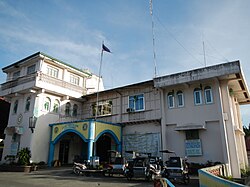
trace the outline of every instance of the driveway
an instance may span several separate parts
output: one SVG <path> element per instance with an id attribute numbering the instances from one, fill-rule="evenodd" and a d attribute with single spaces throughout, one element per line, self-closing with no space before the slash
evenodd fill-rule
<path id="1" fill-rule="evenodd" d="M 82 176 L 77 176 L 73 174 L 71 168 L 66 168 L 61 167 L 61 168 L 44 169 L 42 170 L 34 171 L 30 173 L 16 172 L 0 172 L 0 187 L 25 187 L 29 186 L 34 187 L 100 187 L 142 187 L 153 187 L 153 182 L 148 182 L 143 180 L 135 179 L 131 181 L 127 181 L 127 179 L 121 176 L 105 177 L 101 175 L 89 176 L 90 177 Z M 197 177 L 195 178 L 191 178 L 191 182 L 190 185 L 185 185 L 176 183 L 175 186 L 186 186 L 184 187 L 190 186 L 194 187 L 199 185 Z"/>

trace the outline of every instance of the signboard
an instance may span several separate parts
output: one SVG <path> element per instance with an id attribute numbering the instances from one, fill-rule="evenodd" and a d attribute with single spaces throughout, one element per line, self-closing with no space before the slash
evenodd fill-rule
<path id="1" fill-rule="evenodd" d="M 202 151 L 201 140 L 199 139 L 194 139 L 192 140 L 186 140 L 185 142 L 186 156 L 200 156 L 202 155 Z"/>

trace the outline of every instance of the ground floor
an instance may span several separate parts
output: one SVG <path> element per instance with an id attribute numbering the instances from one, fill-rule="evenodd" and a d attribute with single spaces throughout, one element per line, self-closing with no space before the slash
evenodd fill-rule
<path id="1" fill-rule="evenodd" d="M 92 120 L 84 120 L 82 121 L 68 122 L 51 124 L 51 138 L 50 142 L 49 149 L 48 165 L 51 166 L 55 161 L 59 160 L 63 164 L 72 163 L 75 159 L 86 160 L 98 160 L 98 162 L 108 162 L 111 157 L 117 155 L 110 155 L 113 153 L 121 154 L 122 148 L 122 129 L 120 125 L 98 121 Z"/>
<path id="2" fill-rule="evenodd" d="M 38 162 L 43 161 L 51 167 L 56 161 L 62 164 L 70 164 L 77 160 L 87 160 L 91 161 L 95 164 L 110 162 L 115 156 L 122 156 L 128 159 L 132 158 L 131 151 L 142 153 L 149 153 L 153 156 L 161 157 L 164 162 L 171 156 L 162 153 L 159 151 L 167 149 L 175 152 L 176 156 L 187 157 L 189 162 L 204 164 L 207 162 L 215 162 L 228 163 L 228 166 L 233 168 L 232 163 L 230 166 L 230 159 L 233 152 L 229 149 L 231 145 L 226 145 L 225 137 L 222 130 L 220 121 L 207 121 L 203 127 L 198 126 L 190 128 L 182 127 L 172 124 L 162 125 L 161 120 L 151 120 L 141 121 L 119 124 L 93 120 L 82 120 L 78 121 L 55 123 L 49 125 L 47 130 L 40 130 L 38 127 L 30 139 L 18 131 L 9 132 L 6 137 L 5 143 L 5 155 L 15 155 L 19 147 L 30 147 L 32 154 L 32 162 Z M 245 163 L 244 157 L 239 154 L 237 163 Z M 43 136 L 37 137 L 38 133 L 44 133 Z M 240 170 L 241 164 L 235 169 Z M 237 150 L 243 149 L 239 145 Z"/>

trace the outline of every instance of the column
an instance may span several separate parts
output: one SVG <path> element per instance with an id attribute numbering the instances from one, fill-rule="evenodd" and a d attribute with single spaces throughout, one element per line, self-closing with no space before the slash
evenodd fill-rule
<path id="1" fill-rule="evenodd" d="M 90 159 L 93 155 L 94 146 L 95 132 L 95 122 L 94 120 L 90 120 L 89 123 L 89 135 L 88 150 L 88 160 L 90 160 Z"/>

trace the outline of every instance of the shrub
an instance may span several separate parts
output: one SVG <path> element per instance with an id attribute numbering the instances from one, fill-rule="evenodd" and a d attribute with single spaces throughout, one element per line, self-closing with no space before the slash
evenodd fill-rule
<path id="1" fill-rule="evenodd" d="M 17 160 L 18 164 L 23 165 L 28 165 L 30 164 L 31 152 L 29 148 L 27 146 L 26 148 L 22 148 L 17 154 L 18 162 Z"/>

